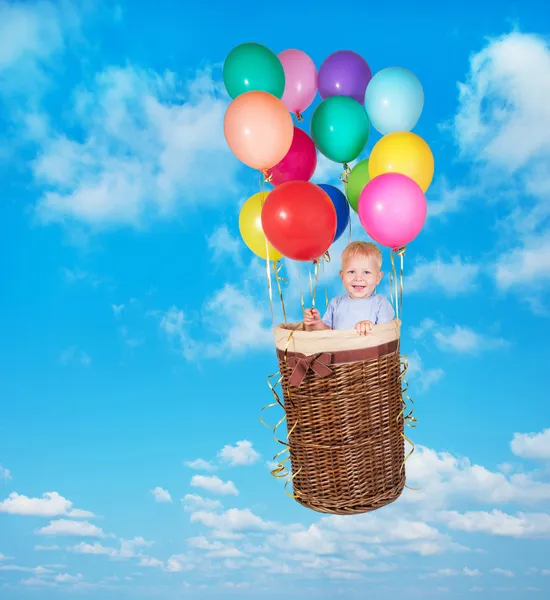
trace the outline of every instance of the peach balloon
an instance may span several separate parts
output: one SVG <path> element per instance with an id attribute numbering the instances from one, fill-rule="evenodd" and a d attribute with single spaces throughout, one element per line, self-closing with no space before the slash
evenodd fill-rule
<path id="1" fill-rule="evenodd" d="M 292 143 L 294 132 L 294 128 L 292 118 L 286 106 L 281 100 L 266 92 L 258 91 L 250 91 L 239 96 L 232 101 L 225 114 L 224 123 L 224 132 L 227 143 L 234 154 L 245 164 L 255 169 L 261 170 L 271 168 L 280 162 L 287 154 Z"/>

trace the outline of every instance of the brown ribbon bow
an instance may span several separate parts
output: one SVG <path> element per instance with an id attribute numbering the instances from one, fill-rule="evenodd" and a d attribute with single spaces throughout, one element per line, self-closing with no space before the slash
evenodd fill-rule
<path id="1" fill-rule="evenodd" d="M 330 376 L 333 372 L 329 366 L 332 360 L 332 354 L 327 352 L 307 356 L 300 357 L 296 356 L 291 356 L 287 358 L 287 363 L 293 370 L 289 380 L 289 384 L 298 387 L 301 385 L 307 373 L 310 369 L 320 377 Z"/>

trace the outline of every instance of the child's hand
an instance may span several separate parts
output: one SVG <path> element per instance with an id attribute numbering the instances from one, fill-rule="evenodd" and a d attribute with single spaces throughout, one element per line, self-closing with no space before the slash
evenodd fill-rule
<path id="1" fill-rule="evenodd" d="M 305 310 L 304 315 L 304 323 L 305 327 L 312 327 L 316 325 L 320 322 L 320 314 L 318 310 L 314 308 L 310 308 Z"/>
<path id="2" fill-rule="evenodd" d="M 373 325 L 374 324 L 370 321 L 366 320 L 365 321 L 361 321 L 356 324 L 355 328 L 359 335 L 366 335 L 371 332 Z"/>

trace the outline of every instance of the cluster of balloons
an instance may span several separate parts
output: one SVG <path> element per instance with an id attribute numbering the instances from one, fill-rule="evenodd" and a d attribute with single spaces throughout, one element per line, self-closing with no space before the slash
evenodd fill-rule
<path id="1" fill-rule="evenodd" d="M 350 207 L 358 213 L 361 223 L 370 237 L 379 243 L 394 249 L 407 244 L 418 235 L 424 224 L 427 210 L 424 194 L 432 181 L 434 169 L 433 155 L 425 141 L 411 131 L 419 120 L 424 105 L 424 93 L 418 78 L 408 70 L 398 67 L 384 69 L 373 76 L 367 62 L 356 52 L 339 50 L 326 58 L 318 71 L 312 59 L 301 50 L 289 49 L 277 55 L 259 43 L 244 43 L 233 49 L 225 60 L 223 74 L 225 86 L 232 100 L 225 114 L 224 133 L 230 149 L 243 163 L 261 172 L 275 189 L 254 195 L 247 200 L 241 210 L 239 221 L 241 236 L 248 247 L 261 258 L 277 261 L 282 257 L 300 261 L 314 261 L 325 254 L 331 245 L 346 229 L 350 216 Z M 317 164 L 317 150 L 331 161 L 345 165 L 345 195 L 335 186 L 310 182 Z M 384 136 L 374 147 L 369 158 L 360 161 L 350 170 L 347 164 L 359 158 L 369 139 L 371 125 Z M 292 114 L 301 122 L 303 113 L 314 101 L 318 92 L 322 99 L 311 116 L 311 136 L 294 124 Z"/>

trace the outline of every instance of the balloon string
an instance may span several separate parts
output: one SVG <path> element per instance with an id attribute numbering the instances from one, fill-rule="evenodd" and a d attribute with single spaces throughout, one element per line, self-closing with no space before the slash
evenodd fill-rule
<path id="1" fill-rule="evenodd" d="M 305 303 L 303 289 L 303 285 L 301 273 L 301 264 L 302 263 L 298 262 L 298 273 L 300 292 L 300 299 L 302 311 L 303 318 L 305 318 Z"/>
<path id="2" fill-rule="evenodd" d="M 271 315 L 272 319 L 272 328 L 274 325 L 273 294 L 270 268 L 269 261 L 269 249 L 267 237 L 264 234 L 265 244 L 265 252 L 266 256 L 265 260 L 266 268 L 266 274 L 268 290 L 269 299 Z M 263 210 L 264 201 L 266 195 L 264 191 L 265 185 L 264 177 L 260 176 L 260 193 L 261 207 Z"/>
<path id="3" fill-rule="evenodd" d="M 283 266 L 281 260 L 276 260 L 278 261 L 273 261 L 272 265 L 274 272 L 280 299 L 284 319 L 284 323 L 287 324 L 287 317 L 283 293 L 281 283 L 287 283 L 287 279 L 280 276 L 280 272 Z"/>
<path id="4" fill-rule="evenodd" d="M 342 174 L 340 176 L 340 180 L 345 184 L 347 184 L 349 175 L 350 175 L 351 171 L 351 169 L 347 163 L 343 163 L 344 170 Z"/>

